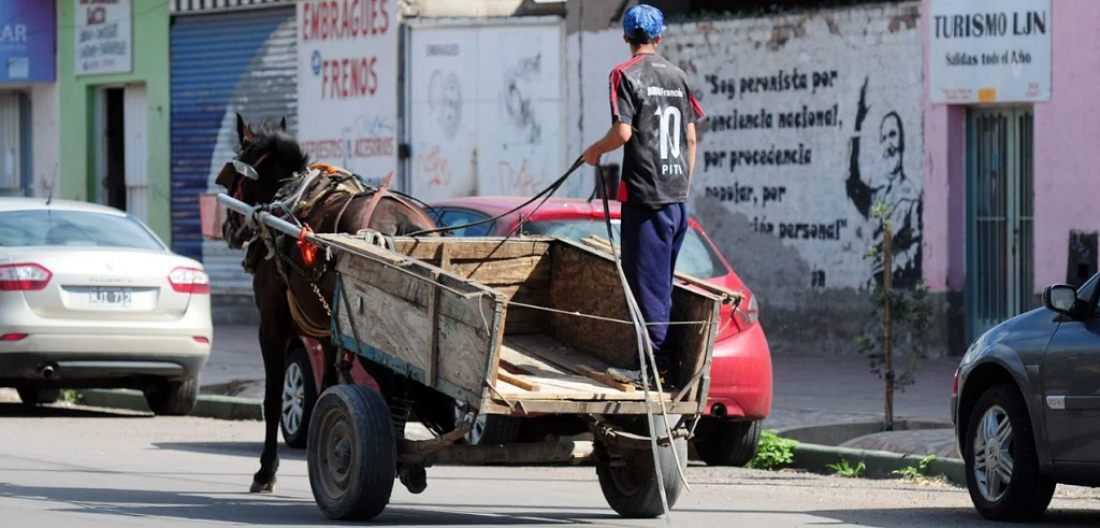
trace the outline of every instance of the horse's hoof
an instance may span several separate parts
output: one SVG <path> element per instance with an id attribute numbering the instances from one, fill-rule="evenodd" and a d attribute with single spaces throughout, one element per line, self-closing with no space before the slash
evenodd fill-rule
<path id="1" fill-rule="evenodd" d="M 399 469 L 399 478 L 401 483 L 405 485 L 408 491 L 414 494 L 420 494 L 427 488 L 426 473 L 425 468 L 418 466 L 406 466 Z"/>
<path id="2" fill-rule="evenodd" d="M 260 483 L 254 481 L 249 489 L 251 493 L 265 492 L 274 493 L 276 490 L 276 485 L 275 480 L 267 483 Z"/>

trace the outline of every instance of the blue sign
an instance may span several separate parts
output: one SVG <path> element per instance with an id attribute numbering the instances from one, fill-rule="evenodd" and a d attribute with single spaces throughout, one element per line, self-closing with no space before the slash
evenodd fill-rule
<path id="1" fill-rule="evenodd" d="M 0 0 L 0 83 L 55 82 L 56 76 L 56 0 Z"/>

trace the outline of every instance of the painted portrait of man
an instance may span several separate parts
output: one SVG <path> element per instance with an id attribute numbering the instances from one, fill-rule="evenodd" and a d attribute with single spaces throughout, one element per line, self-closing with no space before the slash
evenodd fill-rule
<path id="1" fill-rule="evenodd" d="M 864 134 L 863 126 L 871 110 L 867 104 L 868 77 L 861 90 L 856 120 L 855 132 L 849 142 L 850 157 L 848 178 L 846 184 L 848 197 L 861 215 L 873 225 L 872 238 L 881 255 L 883 244 L 883 228 L 873 216 L 873 205 L 882 201 L 888 208 L 888 217 L 892 226 L 892 281 L 895 288 L 910 288 L 921 276 L 921 224 L 922 204 L 921 193 L 915 182 L 905 173 L 904 165 L 905 145 L 905 128 L 901 116 L 893 111 L 886 112 L 881 118 L 876 135 Z M 881 163 L 873 163 L 873 169 L 866 171 L 861 160 L 862 142 L 871 139 L 866 148 L 875 148 Z M 872 268 L 872 284 L 881 283 L 883 276 L 883 262 L 877 259 Z"/>

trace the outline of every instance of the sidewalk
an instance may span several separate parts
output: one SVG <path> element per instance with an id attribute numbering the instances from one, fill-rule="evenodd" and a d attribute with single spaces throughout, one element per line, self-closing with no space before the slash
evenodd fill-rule
<path id="1" fill-rule="evenodd" d="M 773 356 L 773 412 L 765 422 L 765 428 L 779 429 L 848 423 L 881 421 L 884 414 L 884 382 L 870 371 L 868 359 L 855 355 L 843 357 L 813 357 Z M 954 371 L 958 364 L 958 358 L 926 360 L 916 373 L 916 384 L 895 395 L 895 420 L 917 420 L 943 423 L 944 429 L 884 433 L 844 444 L 853 447 L 883 449 L 920 454 L 935 452 L 941 456 L 955 456 L 949 406 Z M 257 327 L 248 325 L 221 325 L 215 327 L 213 352 L 201 378 L 203 392 L 259 399 L 263 397 L 263 366 L 259 348 Z"/>

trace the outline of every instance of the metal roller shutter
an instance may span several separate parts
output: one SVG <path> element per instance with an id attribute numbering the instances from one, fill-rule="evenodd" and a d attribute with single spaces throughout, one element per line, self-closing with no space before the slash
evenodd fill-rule
<path id="1" fill-rule="evenodd" d="M 264 119 L 286 116 L 289 131 L 294 134 L 297 123 L 297 65 L 295 8 L 292 4 L 285 7 L 174 17 L 171 30 L 172 152 L 172 215 L 173 249 L 181 254 L 201 259 L 211 276 L 212 286 L 219 290 L 250 290 L 251 279 L 240 270 L 241 253 L 229 250 L 222 241 L 204 241 L 201 234 L 198 195 L 220 189 L 213 182 L 219 169 L 234 155 L 237 141 L 234 115 L 238 112 L 255 125 Z"/>

